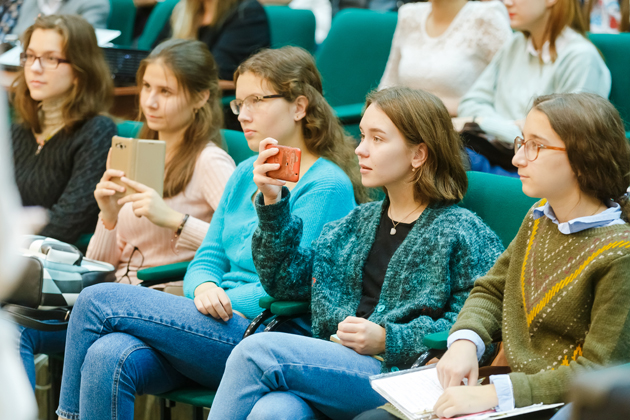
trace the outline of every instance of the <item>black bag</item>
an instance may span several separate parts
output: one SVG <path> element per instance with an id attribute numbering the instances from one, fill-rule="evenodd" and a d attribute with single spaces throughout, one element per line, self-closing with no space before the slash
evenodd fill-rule
<path id="1" fill-rule="evenodd" d="M 508 171 L 515 172 L 517 168 L 511 163 L 514 156 L 514 148 L 511 146 L 507 146 L 502 142 L 486 134 L 477 123 L 470 122 L 465 124 L 460 134 L 464 145 L 479 154 L 487 158 L 492 165 L 497 165 Z"/>
<path id="2" fill-rule="evenodd" d="M 83 288 L 98 283 L 115 281 L 115 268 L 110 264 L 84 258 L 80 251 L 76 247 L 51 238 L 47 238 L 40 236 L 27 236 L 23 244 L 24 250 L 22 256 L 25 260 L 26 266 L 22 281 L 12 295 L 3 302 L 3 309 L 11 315 L 18 324 L 27 327 L 47 331 L 57 331 L 67 328 L 67 323 L 70 310 Z M 45 323 L 44 320 L 55 320 L 59 323 Z"/>

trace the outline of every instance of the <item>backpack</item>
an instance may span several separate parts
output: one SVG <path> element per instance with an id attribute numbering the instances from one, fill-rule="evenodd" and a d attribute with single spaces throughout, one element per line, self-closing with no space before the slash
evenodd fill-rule
<path id="1" fill-rule="evenodd" d="M 115 281 L 115 267 L 110 264 L 85 258 L 75 246 L 50 238 L 31 235 L 24 238 L 22 256 L 26 261 L 26 267 L 22 281 L 14 292 L 3 303 L 3 307 L 19 325 L 45 331 L 58 331 L 66 328 L 70 311 L 83 288 L 99 283 Z M 54 320 L 58 323 L 45 323 L 44 320 Z"/>

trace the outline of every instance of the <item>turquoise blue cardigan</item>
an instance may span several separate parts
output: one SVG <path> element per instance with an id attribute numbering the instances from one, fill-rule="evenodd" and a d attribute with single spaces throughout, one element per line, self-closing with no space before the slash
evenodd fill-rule
<path id="1" fill-rule="evenodd" d="M 251 319 L 262 311 L 258 304 L 259 298 L 266 295 L 260 283 L 252 257 L 251 238 L 258 224 L 258 218 L 252 200 L 258 188 L 253 181 L 253 164 L 255 156 L 239 164 L 227 184 L 219 205 L 213 216 L 206 236 L 189 267 L 184 280 L 184 292 L 187 297 L 194 298 L 194 290 L 202 283 L 213 282 L 224 289 L 231 300 L 233 308 Z M 293 213 L 305 220 L 302 239 L 305 246 L 318 237 L 324 225 L 347 215 L 356 205 L 352 184 L 346 174 L 335 164 L 323 158 L 319 158 L 301 178 L 292 191 L 292 196 L 288 205 Z"/>
<path id="2" fill-rule="evenodd" d="M 383 284 L 379 302 L 369 320 L 382 326 L 386 331 L 386 350 L 384 354 L 383 371 L 407 367 L 427 348 L 422 344 L 423 335 L 450 329 L 454 322 L 477 278 L 486 274 L 503 250 L 502 242 L 476 215 L 455 205 L 449 206 L 432 205 L 426 208 L 390 261 Z M 361 205 L 344 218 L 326 225 L 318 239 L 310 245 L 301 238 L 305 232 L 303 218 L 291 210 L 292 195 L 285 187 L 283 201 L 266 207 L 257 196 L 256 207 L 260 221 L 252 242 L 255 264 L 263 286 L 270 295 L 278 299 L 311 301 L 313 337 L 328 340 L 337 330 L 337 324 L 349 316 L 355 316 L 362 294 L 363 267 L 374 242 L 381 214 L 389 206 L 387 202 L 377 202 Z"/>

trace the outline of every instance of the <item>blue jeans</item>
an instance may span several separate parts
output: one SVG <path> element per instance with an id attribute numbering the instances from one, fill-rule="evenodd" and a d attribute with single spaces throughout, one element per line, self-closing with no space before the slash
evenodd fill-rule
<path id="1" fill-rule="evenodd" d="M 64 353 L 66 338 L 66 330 L 45 332 L 17 325 L 19 333 L 19 350 L 22 361 L 29 380 L 34 391 L 35 390 L 36 376 L 34 359 L 34 355 L 40 353 L 49 354 Z"/>
<path id="2" fill-rule="evenodd" d="M 266 333 L 252 336 L 237 346 L 228 359 L 224 377 L 219 387 L 208 420 L 264 420 L 286 420 L 316 419 L 326 417 L 334 419 L 351 419 L 364 411 L 378 407 L 386 402 L 369 384 L 369 376 L 380 373 L 382 364 L 372 357 L 360 355 L 353 350 L 329 341 L 282 333 Z"/>
<path id="3" fill-rule="evenodd" d="M 236 315 L 226 323 L 199 313 L 191 299 L 170 295 L 163 292 L 124 284 L 108 283 L 91 286 L 81 293 L 73 309 L 68 330 L 60 402 L 57 414 L 68 419 L 132 419 L 135 394 L 162 393 L 194 381 L 207 387 L 216 388 L 223 374 L 226 361 L 232 350 L 240 341 L 250 321 Z"/>

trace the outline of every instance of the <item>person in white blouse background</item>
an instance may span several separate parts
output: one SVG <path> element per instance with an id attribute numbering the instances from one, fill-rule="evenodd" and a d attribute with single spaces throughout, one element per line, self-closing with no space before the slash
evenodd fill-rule
<path id="1" fill-rule="evenodd" d="M 439 97 L 445 104 L 451 116 L 456 116 L 460 99 L 473 84 L 511 34 L 509 19 L 505 6 L 499 1 L 480 2 L 463 0 L 432 0 L 424 3 L 409 3 L 400 7 L 398 14 L 398 21 L 389 58 L 379 89 L 395 86 L 402 86 L 429 91 Z"/>
<path id="2" fill-rule="evenodd" d="M 22 4 L 17 6 L 18 16 L 11 33 L 19 36 L 30 26 L 34 23 L 35 19 L 40 15 L 65 14 L 76 14 L 81 16 L 95 28 L 106 28 L 110 10 L 110 0 L 21 0 Z"/>

